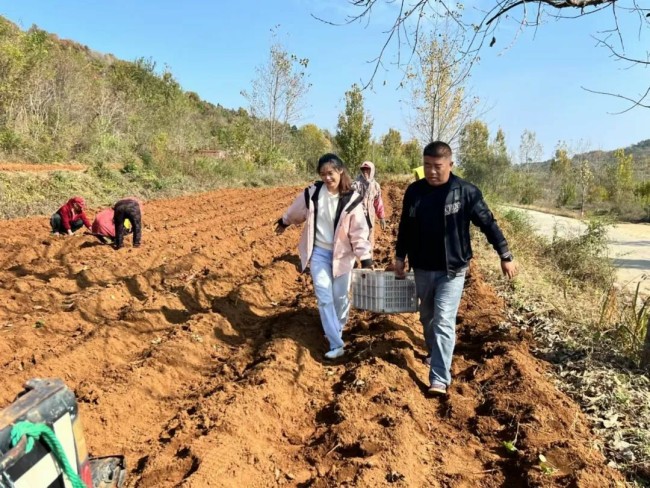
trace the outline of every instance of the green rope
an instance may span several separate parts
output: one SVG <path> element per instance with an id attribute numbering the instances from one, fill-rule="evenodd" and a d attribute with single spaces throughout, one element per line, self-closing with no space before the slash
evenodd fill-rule
<path id="1" fill-rule="evenodd" d="M 21 421 L 14 425 L 11 432 L 11 438 L 12 446 L 16 446 L 23 437 L 27 436 L 26 454 L 32 450 L 35 440 L 43 440 L 48 446 L 60 468 L 72 484 L 73 488 L 88 488 L 71 466 L 61 445 L 54 432 L 46 424 L 37 424 L 26 421 Z"/>

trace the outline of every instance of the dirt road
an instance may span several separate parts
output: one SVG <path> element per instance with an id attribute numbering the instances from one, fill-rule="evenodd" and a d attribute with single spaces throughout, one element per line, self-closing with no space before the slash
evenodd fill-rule
<path id="1" fill-rule="evenodd" d="M 618 283 L 627 290 L 634 290 L 639 282 L 641 282 L 641 290 L 646 296 L 650 294 L 650 225 L 644 224 L 619 223 L 612 227 L 608 233 L 610 254 L 617 269 Z M 529 215 L 538 231 L 542 235 L 551 238 L 556 228 L 559 235 L 563 236 L 579 234 L 586 228 L 585 224 L 579 220 L 521 208 L 513 208 Z"/>
<path id="2" fill-rule="evenodd" d="M 610 487 L 623 478 L 605 465 L 585 420 L 576 405 L 549 382 L 544 364 L 530 356 L 528 337 L 503 323 L 503 304 L 475 269 L 471 272 L 459 317 L 459 341 L 452 370 L 456 379 L 447 400 L 427 398 L 422 334 L 415 315 L 378 315 L 354 312 L 344 336 L 349 348 L 346 357 L 333 363 L 324 362 L 325 343 L 309 278 L 297 271 L 298 228 L 276 237 L 272 224 L 300 189 L 229 190 L 146 204 L 143 246 L 115 251 L 86 237 L 49 238 L 46 218 L 0 222 L 0 366 L 3 372 L 0 407 L 7 405 L 30 377 L 62 377 L 78 396 L 89 448 L 94 455 L 124 453 L 130 467 L 128 487 L 230 487 L 309 486 L 510 487 L 541 486 Z M 390 232 L 378 235 L 377 262 L 388 263 L 396 220 L 389 221 Z M 385 194 L 389 210 L 401 200 L 402 190 L 391 186 Z M 538 455 L 543 454 L 552 468 L 543 474 Z M 509 452 L 502 443 L 513 442 L 517 450 Z"/>
<path id="3" fill-rule="evenodd" d="M 0 172 L 26 172 L 30 173 L 37 172 L 70 171 L 84 171 L 88 169 L 88 166 L 77 164 L 40 164 L 18 163 L 0 163 Z"/>

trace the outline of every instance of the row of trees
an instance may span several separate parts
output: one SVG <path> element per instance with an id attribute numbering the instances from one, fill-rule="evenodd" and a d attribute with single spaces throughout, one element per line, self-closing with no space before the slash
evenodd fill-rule
<path id="1" fill-rule="evenodd" d="M 364 106 L 364 91 L 354 84 L 345 94 L 345 103 L 334 134 L 313 124 L 298 126 L 310 85 L 308 72 L 309 60 L 290 54 L 275 38 L 267 59 L 259 68 L 249 90 L 242 92 L 249 104 L 248 110 L 229 110 L 203 101 L 195 93 L 183 91 L 168 69 L 159 70 L 153 61 L 142 59 L 126 62 L 90 51 L 87 47 L 61 40 L 35 27 L 25 32 L 0 17 L 0 151 L 5 157 L 41 162 L 75 159 L 101 167 L 107 163 L 124 163 L 129 172 L 140 168 L 164 174 L 192 171 L 192 166 L 178 164 L 205 149 L 232 165 L 249 170 L 264 168 L 281 172 L 312 172 L 318 156 L 328 151 L 337 151 L 352 167 L 371 159 L 382 172 L 404 173 L 421 164 L 422 144 L 438 139 L 449 141 L 458 151 L 460 168 L 467 178 L 511 200 L 526 203 L 540 202 L 582 208 L 604 204 L 622 214 L 643 207 L 650 213 L 648 173 L 638 170 L 648 163 L 620 150 L 605 161 L 596 153 L 559 143 L 552 161 L 541 163 L 542 150 L 533 132 L 523 132 L 517 158 L 508 153 L 505 134 L 500 129 L 492 139 L 485 123 L 471 118 L 476 115 L 479 101 L 467 91 L 468 69 L 459 53 L 460 34 L 452 29 L 418 44 L 419 65 L 406 75 L 410 91 L 411 131 L 418 139 L 405 140 L 395 128 L 375 140 L 372 136 L 373 121 Z"/>
<path id="2" fill-rule="evenodd" d="M 357 165 L 366 160 L 372 160 L 380 171 L 392 173 L 404 173 L 422 164 L 422 150 L 418 141 L 414 139 L 403 143 L 401 133 L 397 130 L 392 128 L 378 141 L 373 141 L 371 137 L 372 121 L 364 110 L 363 95 L 360 86 L 354 85 L 345 95 L 346 100 L 345 109 L 339 116 L 336 135 L 334 141 L 343 160 L 348 162 L 352 165 Z"/>
<path id="3" fill-rule="evenodd" d="M 332 133 L 313 124 L 306 124 L 298 128 L 294 123 L 300 115 L 295 111 L 292 117 L 285 117 L 290 111 L 288 106 L 296 101 L 292 88 L 300 86 L 304 73 L 292 72 L 290 65 L 284 65 L 285 72 L 279 75 L 258 77 L 253 83 L 254 91 L 243 92 L 249 101 L 251 114 L 260 114 L 247 118 L 240 114 L 238 137 L 221 139 L 222 147 L 232 154 L 251 157 L 256 165 L 284 171 L 301 171 L 313 173 L 319 156 L 326 152 L 335 151 L 353 169 L 366 160 L 372 160 L 380 171 L 391 173 L 404 173 L 422 163 L 422 148 L 417 140 L 403 141 L 401 133 L 392 128 L 377 140 L 372 137 L 373 122 L 364 105 L 364 97 L 360 86 L 354 85 L 345 94 L 345 106 L 339 116 L 336 131 Z M 277 45 L 271 49 L 271 55 L 267 65 L 258 73 L 272 73 L 277 66 L 273 67 L 278 52 L 283 52 L 283 60 L 292 59 L 285 51 L 278 51 Z M 273 98 L 276 93 L 285 94 L 286 98 Z"/>
<path id="4" fill-rule="evenodd" d="M 330 141 L 330 147 L 340 153 L 344 160 L 354 165 L 368 159 L 373 160 L 383 172 L 405 172 L 421 163 L 421 146 L 433 140 L 445 140 L 453 146 L 457 145 L 461 130 L 475 115 L 479 101 L 467 88 L 470 66 L 464 62 L 459 47 L 463 44 L 464 33 L 449 23 L 443 35 L 429 38 L 419 45 L 416 55 L 420 61 L 406 75 L 404 83 L 409 93 L 409 130 L 416 137 L 405 142 L 397 130 L 391 129 L 377 140 L 372 139 L 372 117 L 365 111 L 363 89 L 355 84 L 345 93 L 345 107 L 339 117 L 336 133 L 332 138 L 325 130 L 321 139 Z M 249 104 L 249 110 L 255 121 L 256 128 L 253 135 L 262 136 L 254 144 L 261 149 L 261 160 L 273 165 L 295 159 L 291 134 L 301 130 L 294 128 L 304 107 L 304 99 L 310 87 L 307 71 L 309 61 L 288 53 L 274 34 L 274 39 L 267 61 L 258 68 L 250 89 L 241 92 Z M 311 168 L 314 151 L 311 156 L 300 154 L 299 167 Z M 317 144 L 314 149 L 326 146 Z"/>
<path id="5" fill-rule="evenodd" d="M 291 54 L 274 38 L 267 61 L 260 66 L 250 87 L 242 93 L 248 102 L 248 109 L 230 110 L 201 100 L 197 94 L 183 90 L 167 68 L 159 69 L 153 61 L 145 59 L 128 62 L 95 52 L 76 43 L 62 40 L 35 27 L 25 31 L 0 17 L 0 155 L 5 159 L 45 162 L 77 160 L 102 168 L 116 163 L 124 164 L 127 171 L 143 170 L 163 174 L 189 173 L 196 153 L 205 152 L 244 169 L 265 168 L 282 172 L 312 171 L 319 155 L 332 150 L 342 151 L 353 165 L 370 158 L 386 171 L 405 171 L 420 160 L 419 146 L 415 141 L 403 142 L 400 133 L 392 129 L 377 142 L 371 136 L 372 122 L 363 105 L 363 92 L 354 86 L 346 95 L 346 106 L 335 135 L 312 124 L 298 126 L 309 88 L 308 60 Z"/>
<path id="6" fill-rule="evenodd" d="M 481 121 L 475 120 L 465 125 L 460 132 L 459 153 L 459 165 L 464 177 L 478 184 L 488 192 L 517 203 L 551 205 L 579 210 L 583 215 L 587 209 L 598 211 L 609 211 L 632 218 L 645 216 L 650 221 L 650 161 L 647 157 L 635 161 L 634 156 L 622 149 L 611 152 L 589 151 L 588 144 L 580 143 L 572 146 L 564 142 L 559 142 L 550 161 L 542 161 L 542 148 L 533 132 L 526 130 L 521 136 L 517 159 L 508 152 L 504 133 L 500 128 L 492 140 L 487 125 Z"/>
<path id="7" fill-rule="evenodd" d="M 650 211 L 647 173 L 648 161 L 635 161 L 634 156 L 623 149 L 616 149 L 606 160 L 592 159 L 586 151 L 574 152 L 565 142 L 558 144 L 550 164 L 550 171 L 556 186 L 555 204 L 560 207 L 579 208 L 583 216 L 587 207 L 611 210 L 620 215 L 631 217 L 637 216 L 642 209 L 650 221 Z"/>
<path id="8" fill-rule="evenodd" d="M 421 165 L 421 146 L 432 140 L 446 140 L 457 150 L 460 170 L 466 178 L 480 185 L 488 192 L 516 202 L 578 208 L 584 213 L 587 207 L 610 210 L 630 217 L 644 208 L 650 214 L 647 175 L 641 168 L 647 161 L 634 161 L 632 155 L 620 150 L 607 157 L 600 153 L 588 152 L 588 146 L 581 143 L 572 148 L 564 142 L 558 143 L 552 161 L 542 161 L 542 148 L 533 132 L 525 130 L 521 137 L 517 157 L 509 153 L 505 134 L 500 128 L 492 139 L 485 123 L 474 118 L 479 110 L 477 98 L 470 94 L 467 83 L 471 66 L 466 63 L 460 49 L 464 41 L 462 30 L 447 25 L 435 36 L 421 39 L 415 52 L 420 62 L 408 69 L 406 80 L 410 94 L 410 132 L 418 137 L 405 143 L 400 133 L 393 128 L 377 140 L 372 139 L 372 119 L 365 110 L 363 90 L 355 84 L 345 95 L 345 107 L 339 116 L 336 133 L 332 135 L 313 126 L 309 126 L 311 144 L 300 144 L 305 152 L 299 154 L 305 169 L 311 169 L 318 154 L 326 150 L 335 150 L 353 166 L 369 159 L 375 162 L 380 171 L 402 173 Z M 305 72 L 309 61 L 289 55 L 279 44 L 273 44 L 267 65 L 258 70 L 258 77 L 253 83 L 253 96 L 245 93 L 251 104 L 251 113 L 261 115 L 257 122 L 267 128 L 266 147 L 273 149 L 278 147 L 278 126 L 290 132 L 291 125 L 299 116 L 300 101 L 308 89 Z M 304 139 L 303 128 L 292 131 L 300 140 Z"/>
<path id="9" fill-rule="evenodd" d="M 320 153 L 337 150 L 352 166 L 371 159 L 382 172 L 404 173 L 421 164 L 421 147 L 430 140 L 441 139 L 456 144 L 461 129 L 471 117 L 478 102 L 465 88 L 469 70 L 459 59 L 460 34 L 450 28 L 445 36 L 432 38 L 416 52 L 422 62 L 407 74 L 411 110 L 410 131 L 416 138 L 407 140 L 394 128 L 375 140 L 372 136 L 372 119 L 364 107 L 364 92 L 354 84 L 345 95 L 345 104 L 334 134 L 313 124 L 298 126 L 311 85 L 308 72 L 309 60 L 289 53 L 274 34 L 267 60 L 258 67 L 250 86 L 241 92 L 248 103 L 247 109 L 231 110 L 201 100 L 197 94 L 184 91 L 167 68 L 159 69 L 153 61 L 145 59 L 128 62 L 95 52 L 74 42 L 64 41 L 35 27 L 25 31 L 0 17 L 0 152 L 4 158 L 43 162 L 75 160 L 102 167 L 108 164 L 126 163 L 129 172 L 140 168 L 165 174 L 192 171 L 183 161 L 191 160 L 196 153 L 204 151 L 248 169 L 259 168 L 290 172 L 311 171 Z"/>

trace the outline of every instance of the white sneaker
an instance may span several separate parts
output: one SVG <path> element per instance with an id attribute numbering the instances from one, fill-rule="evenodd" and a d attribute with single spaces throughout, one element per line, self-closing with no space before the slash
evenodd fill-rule
<path id="1" fill-rule="evenodd" d="M 345 352 L 344 347 L 339 347 L 341 348 L 336 348 L 329 351 L 324 355 L 326 359 L 335 359 L 340 357 L 344 355 Z"/>

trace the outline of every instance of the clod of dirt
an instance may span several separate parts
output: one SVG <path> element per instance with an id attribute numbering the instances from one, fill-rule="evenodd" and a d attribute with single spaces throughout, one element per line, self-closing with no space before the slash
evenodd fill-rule
<path id="1" fill-rule="evenodd" d="M 402 474 L 396 471 L 390 471 L 386 476 L 386 480 L 390 483 L 394 483 L 405 480 L 405 476 Z"/>

